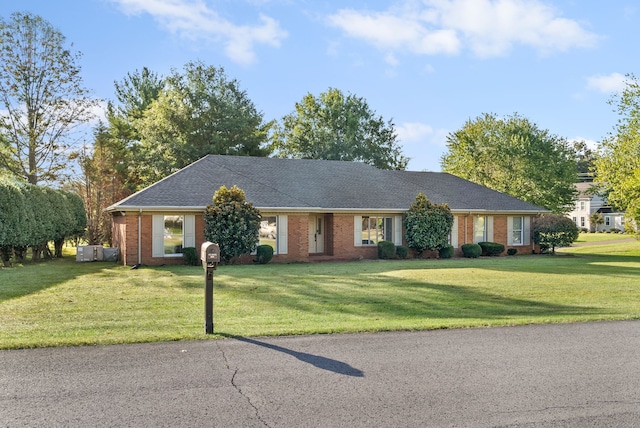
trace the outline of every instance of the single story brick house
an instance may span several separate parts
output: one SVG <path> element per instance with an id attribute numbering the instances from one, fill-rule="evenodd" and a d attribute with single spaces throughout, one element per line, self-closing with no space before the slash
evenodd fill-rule
<path id="1" fill-rule="evenodd" d="M 403 215 L 421 191 L 434 203 L 447 203 L 455 218 L 450 240 L 459 255 L 461 244 L 486 241 L 498 242 L 521 253 L 530 253 L 535 250 L 531 237 L 531 219 L 547 210 L 446 173 L 381 170 L 367 164 L 356 162 L 209 155 L 109 207 L 113 222 L 113 245 L 120 249 L 120 259 L 124 265 L 146 264 L 151 265 L 182 263 L 182 247 L 199 247 L 205 241 L 203 214 L 215 191 L 223 185 L 229 188 L 236 185 L 245 192 L 247 200 L 260 210 L 262 217 L 260 241 L 274 247 L 274 262 L 303 262 L 321 260 L 377 259 L 377 243 L 381 240 L 391 241 L 398 245 L 404 244 Z"/>

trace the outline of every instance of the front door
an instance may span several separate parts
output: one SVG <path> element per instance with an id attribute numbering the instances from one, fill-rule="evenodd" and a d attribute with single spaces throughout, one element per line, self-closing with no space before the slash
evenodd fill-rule
<path id="1" fill-rule="evenodd" d="M 323 217 L 319 216 L 311 215 L 309 218 L 309 253 L 311 254 L 324 253 L 324 230 Z"/>

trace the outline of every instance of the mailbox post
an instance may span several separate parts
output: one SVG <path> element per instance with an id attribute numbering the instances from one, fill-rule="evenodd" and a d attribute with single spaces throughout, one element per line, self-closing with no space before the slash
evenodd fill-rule
<path id="1" fill-rule="evenodd" d="M 207 241 L 202 244 L 201 249 L 201 260 L 205 273 L 205 334 L 213 334 L 214 327 L 213 320 L 213 272 L 217 267 L 220 260 L 220 256 L 219 245 Z"/>

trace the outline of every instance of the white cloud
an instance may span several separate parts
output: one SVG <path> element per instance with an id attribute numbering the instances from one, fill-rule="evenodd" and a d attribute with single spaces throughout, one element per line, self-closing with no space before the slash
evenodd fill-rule
<path id="1" fill-rule="evenodd" d="M 587 78 L 587 85 L 588 89 L 608 94 L 610 93 L 621 92 L 626 87 L 627 78 L 619 73 L 615 72 L 608 75 L 596 75 Z"/>
<path id="2" fill-rule="evenodd" d="M 366 41 L 385 51 L 400 51 L 422 55 L 445 54 L 457 54 L 463 49 L 467 49 L 480 57 L 506 56 L 515 45 L 528 46 L 542 54 L 565 51 L 577 47 L 585 48 L 594 46 L 599 38 L 576 21 L 564 18 L 552 7 L 538 0 L 424 0 L 420 2 L 406 0 L 401 6 L 382 12 L 367 12 L 350 9 L 342 9 L 327 18 L 329 25 L 339 28 L 349 36 Z"/>
<path id="3" fill-rule="evenodd" d="M 260 44 L 278 47 L 282 40 L 287 37 L 287 32 L 282 29 L 277 21 L 265 15 L 260 15 L 260 23 L 255 25 L 238 25 L 223 18 L 216 11 L 211 9 L 204 0 L 110 0 L 119 6 L 128 15 L 150 14 L 162 26 L 168 30 L 190 40 L 220 43 L 224 45 L 226 55 L 233 61 L 244 64 L 248 64 L 256 61 L 255 45 Z"/>
<path id="4" fill-rule="evenodd" d="M 419 122 L 407 122 L 398 126 L 396 129 L 399 141 L 402 145 L 404 155 L 411 158 L 407 169 L 417 171 L 440 171 L 440 160 L 446 149 L 446 137 L 450 132 L 444 129 L 435 129 L 427 124 Z"/>

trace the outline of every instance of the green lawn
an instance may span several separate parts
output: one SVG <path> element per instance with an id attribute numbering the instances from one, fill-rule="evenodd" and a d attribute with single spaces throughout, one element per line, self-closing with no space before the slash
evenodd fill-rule
<path id="1" fill-rule="evenodd" d="M 629 235 L 620 233 L 580 233 L 578 239 L 575 243 L 590 243 L 607 241 L 624 240 L 633 238 L 633 235 Z"/>
<path id="2" fill-rule="evenodd" d="M 617 244 L 567 249 L 557 256 L 519 256 L 474 259 L 382 261 L 277 265 L 223 266 L 216 270 L 214 320 L 216 334 L 245 336 L 432 329 L 640 318 L 640 242 L 625 242 Z M 0 348 L 10 348 L 201 339 L 209 337 L 204 334 L 203 272 L 201 268 L 184 266 L 131 269 L 109 263 L 75 263 L 73 256 L 65 259 L 0 270 Z"/>

